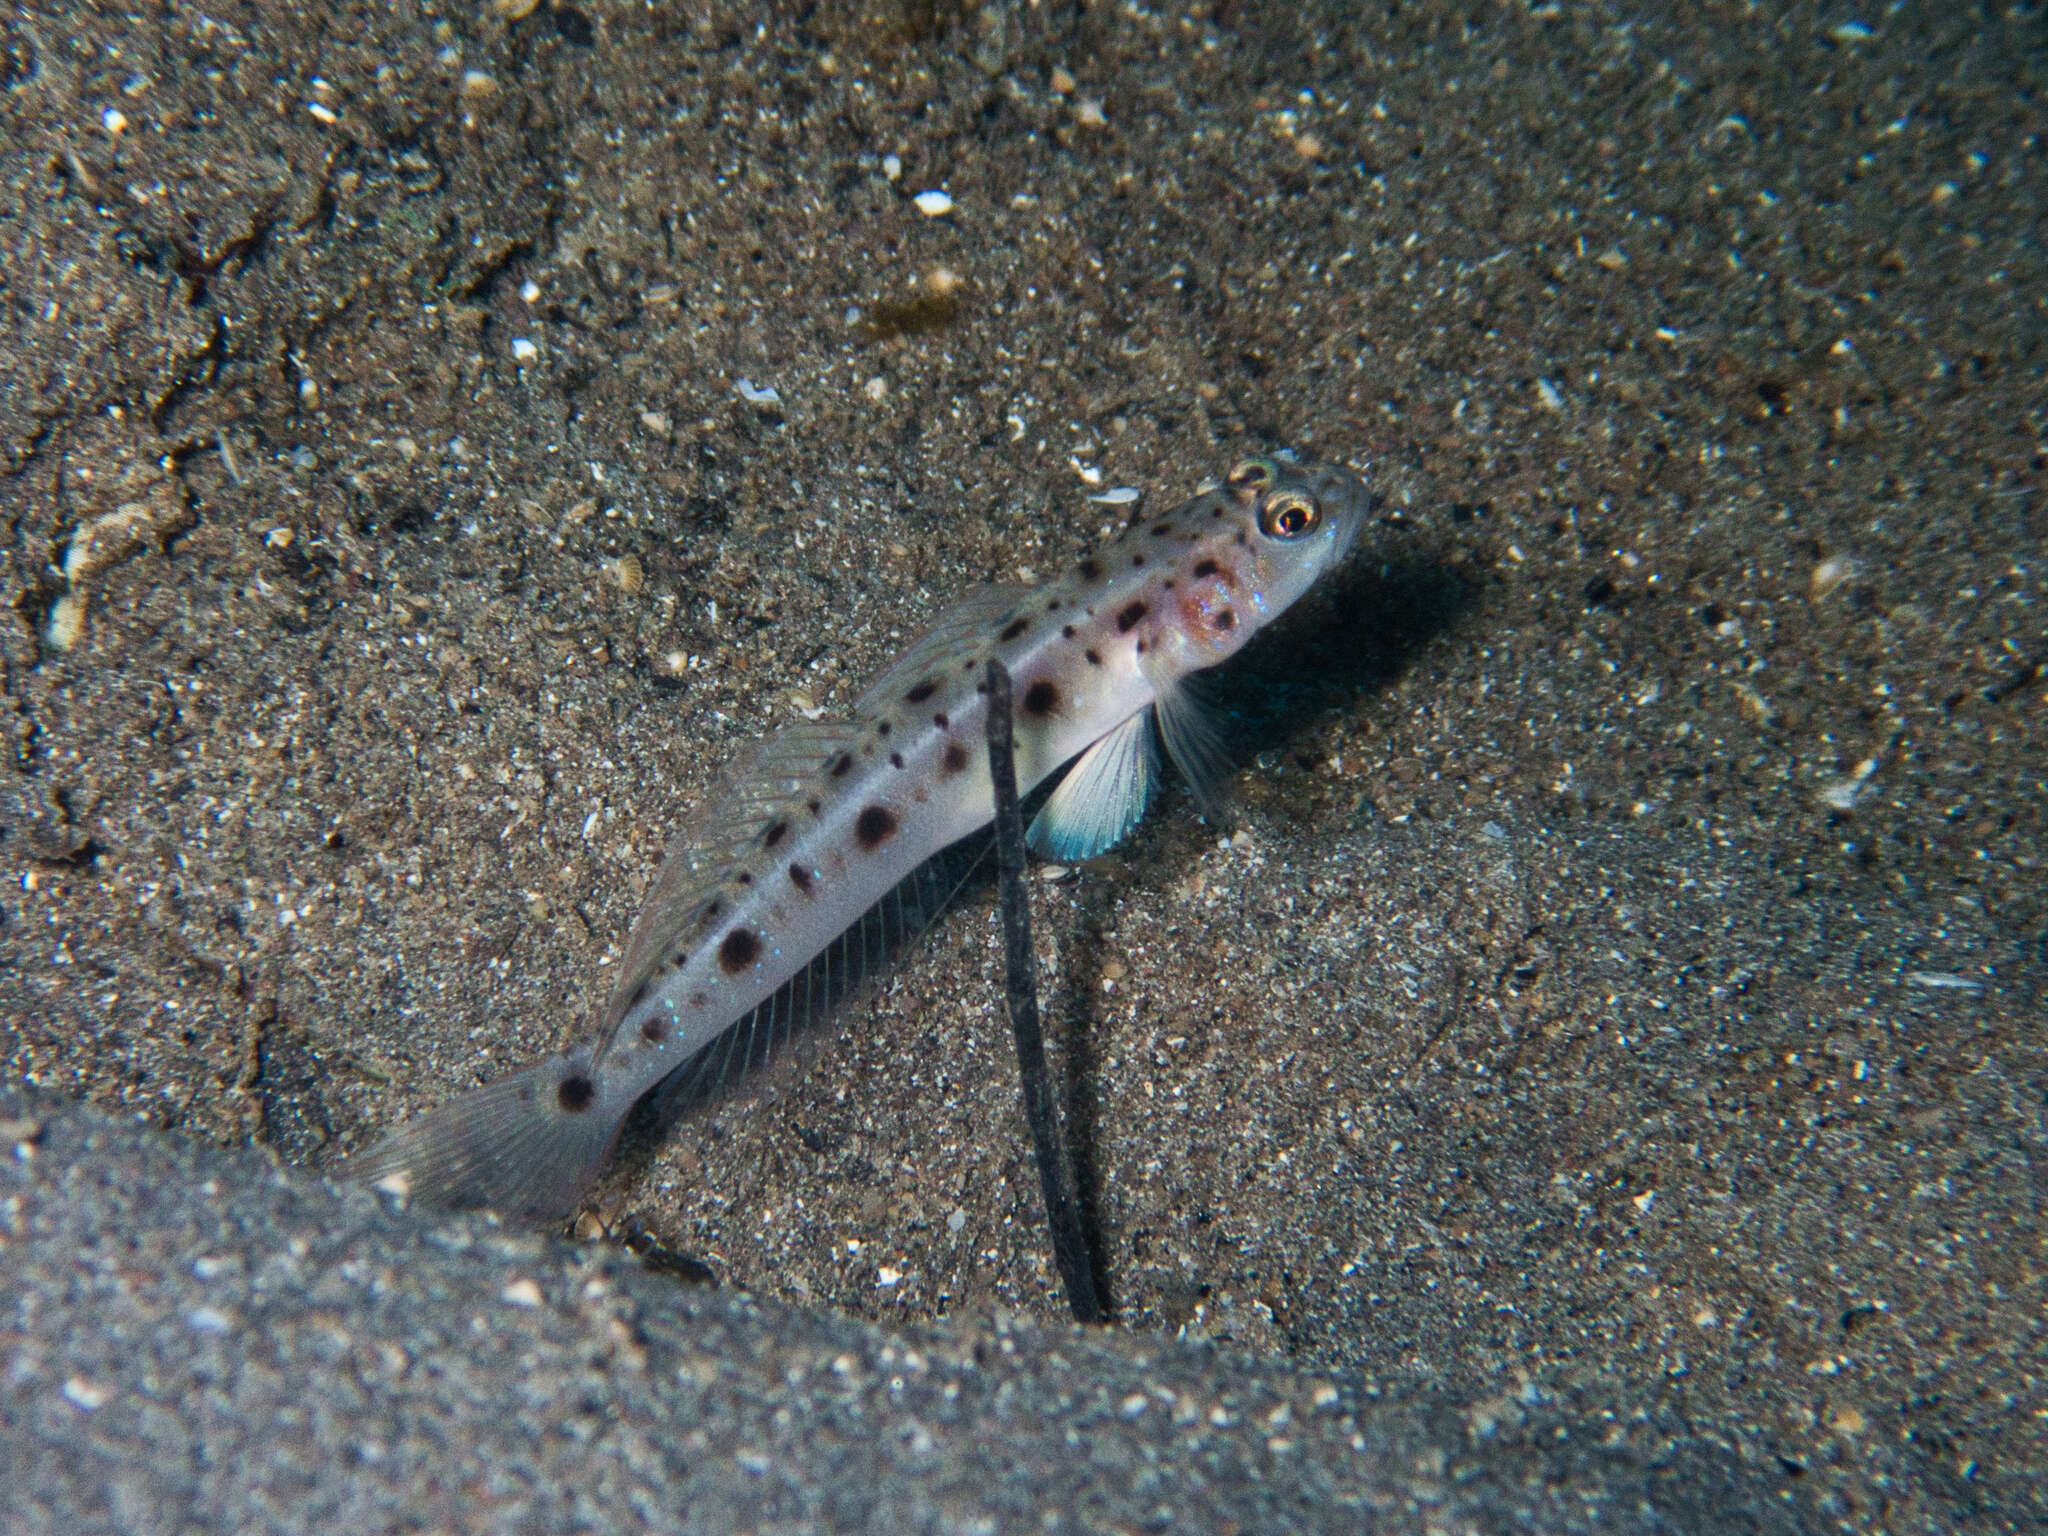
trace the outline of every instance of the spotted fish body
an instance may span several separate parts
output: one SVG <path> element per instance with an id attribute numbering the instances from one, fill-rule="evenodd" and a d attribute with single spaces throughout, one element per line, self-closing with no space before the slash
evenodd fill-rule
<path id="1" fill-rule="evenodd" d="M 885 897 L 951 844 L 987 825 L 994 811 L 985 740 L 987 662 L 1000 659 L 1014 678 L 1016 775 L 1024 793 L 1080 754 L 1030 829 L 1034 850 L 1065 861 L 1090 857 L 1119 841 L 1140 818 L 1158 780 L 1158 740 L 1200 792 L 1225 766 L 1215 738 L 1180 685 L 1190 674 L 1224 661 L 1343 557 L 1369 501 L 1362 481 L 1344 469 L 1255 458 L 1171 513 L 1140 523 L 1041 588 L 985 587 L 952 608 L 859 699 L 846 719 L 791 724 L 732 767 L 706 813 L 673 841 L 634 930 L 597 1040 L 461 1096 L 396 1131 L 342 1168 L 343 1177 L 403 1190 L 431 1204 L 482 1205 L 535 1221 L 568 1213 L 600 1169 L 633 1105 L 795 984 Z"/>

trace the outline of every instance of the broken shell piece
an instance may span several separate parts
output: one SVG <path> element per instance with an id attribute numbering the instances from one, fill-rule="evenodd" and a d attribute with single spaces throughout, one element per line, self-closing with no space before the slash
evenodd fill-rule
<path id="1" fill-rule="evenodd" d="M 1822 559 L 1814 568 L 1809 579 L 1809 595 L 1812 600 L 1818 602 L 1857 575 L 1859 567 L 1853 559 L 1840 555 L 1832 555 Z"/>

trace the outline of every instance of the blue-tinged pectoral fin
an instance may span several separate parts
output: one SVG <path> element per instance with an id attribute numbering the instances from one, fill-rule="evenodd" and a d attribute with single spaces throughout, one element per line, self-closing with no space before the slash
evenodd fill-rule
<path id="1" fill-rule="evenodd" d="M 1035 853 L 1055 861 L 1073 863 L 1096 857 L 1123 840 L 1142 818 L 1159 779 L 1159 760 L 1148 706 L 1099 740 L 1077 759 L 1029 827 L 1026 842 Z"/>

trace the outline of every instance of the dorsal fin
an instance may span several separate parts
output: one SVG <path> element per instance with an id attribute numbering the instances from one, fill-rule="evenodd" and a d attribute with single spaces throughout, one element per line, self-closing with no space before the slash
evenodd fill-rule
<path id="1" fill-rule="evenodd" d="M 606 1010 L 602 1036 L 606 1042 L 618 1025 L 622 1002 L 683 937 L 692 931 L 734 867 L 777 818 L 786 814 L 805 784 L 854 738 L 855 728 L 842 720 L 794 721 L 735 757 L 702 807 L 671 837 L 628 940 L 616 984 Z"/>
<path id="2" fill-rule="evenodd" d="M 900 693 L 945 670 L 948 665 L 959 666 L 968 653 L 992 643 L 1002 624 L 1036 589 L 1019 585 L 994 585 L 982 588 L 953 607 L 911 645 L 862 695 L 854 707 L 857 715 L 892 704 Z"/>

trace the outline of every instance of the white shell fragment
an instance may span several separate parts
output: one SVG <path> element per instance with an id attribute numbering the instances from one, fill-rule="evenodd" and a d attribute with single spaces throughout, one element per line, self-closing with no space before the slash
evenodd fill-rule
<path id="1" fill-rule="evenodd" d="M 917 208 L 928 217 L 939 217 L 951 212 L 954 206 L 953 199 L 944 190 L 930 189 L 917 193 L 912 200 Z"/>
<path id="2" fill-rule="evenodd" d="M 757 386 L 749 379 L 741 378 L 736 381 L 735 386 L 738 393 L 745 401 L 759 407 L 780 406 L 781 398 L 774 386 Z"/>
<path id="3" fill-rule="evenodd" d="M 1132 504 L 1139 500 L 1142 494 L 1139 489 L 1126 486 L 1118 486 L 1088 498 L 1091 503 L 1110 506 L 1120 506 Z"/>
<path id="4" fill-rule="evenodd" d="M 521 362 L 530 362 L 538 357 L 538 346 L 526 337 L 513 338 L 511 349 L 514 360 Z"/>

